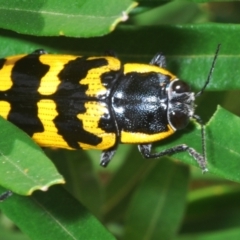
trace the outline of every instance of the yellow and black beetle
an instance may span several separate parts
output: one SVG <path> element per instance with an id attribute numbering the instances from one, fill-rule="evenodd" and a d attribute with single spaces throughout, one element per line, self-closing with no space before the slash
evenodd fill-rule
<path id="1" fill-rule="evenodd" d="M 89 57 L 66 55 L 56 55 L 48 54 L 43 50 L 38 50 L 30 54 L 14 56 L 0 60 L 0 115 L 16 125 L 28 134 L 41 146 L 74 149 L 103 149 L 100 162 L 102 166 L 106 166 L 113 156 L 119 143 L 129 143 L 138 144 L 139 151 L 146 158 L 157 158 L 163 155 L 186 151 L 198 162 L 202 169 L 206 172 L 205 146 L 203 137 L 203 155 L 184 144 L 156 153 L 151 152 L 152 143 L 164 139 L 180 129 L 185 128 L 191 118 L 196 119 L 202 126 L 202 135 L 204 131 L 200 118 L 194 114 L 194 101 L 196 96 L 200 95 L 208 84 L 216 59 L 216 53 L 208 79 L 200 92 L 194 95 L 189 86 L 165 69 L 165 57 L 160 54 L 155 55 L 149 64 L 128 63 L 123 65 L 115 56 Z"/>

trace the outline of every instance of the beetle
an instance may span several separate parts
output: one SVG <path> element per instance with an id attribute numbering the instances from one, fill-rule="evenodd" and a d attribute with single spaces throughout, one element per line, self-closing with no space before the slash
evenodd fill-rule
<path id="1" fill-rule="evenodd" d="M 71 149 L 97 149 L 102 150 L 100 162 L 101 166 L 107 166 L 116 151 L 118 144 L 123 143 L 138 144 L 139 152 L 146 158 L 156 158 L 174 153 L 186 151 L 196 160 L 203 171 L 207 171 L 206 162 L 204 126 L 199 116 L 194 114 L 195 107 L 194 102 L 196 97 L 202 94 L 210 80 L 220 46 L 218 46 L 209 75 L 202 89 L 196 94 L 190 90 L 189 85 L 166 70 L 166 59 L 161 53 L 155 55 L 149 64 L 131 63 L 121 64 L 120 60 L 112 54 L 98 57 L 89 57 L 66 55 L 57 55 L 49 54 L 43 50 L 37 50 L 30 54 L 14 56 L 0 59 L 0 115 L 14 124 L 24 131 L 37 142 L 40 146 Z M 189 146 L 182 144 L 160 152 L 152 153 L 152 143 L 166 138 L 176 131 L 186 127 L 192 117 L 201 124 L 203 153 L 201 154 Z"/>

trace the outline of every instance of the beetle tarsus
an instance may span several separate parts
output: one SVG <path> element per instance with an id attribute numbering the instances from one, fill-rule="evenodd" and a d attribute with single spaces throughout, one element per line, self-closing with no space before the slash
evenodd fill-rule
<path id="1" fill-rule="evenodd" d="M 103 151 L 102 152 L 100 161 L 100 165 L 104 167 L 108 167 L 107 166 L 111 160 L 116 151 L 115 147 L 114 149 L 110 149 Z"/>
<path id="2" fill-rule="evenodd" d="M 204 157 L 194 149 L 190 147 L 189 147 L 185 144 L 178 145 L 168 149 L 162 151 L 157 153 L 151 153 L 152 144 L 144 144 L 142 145 L 138 145 L 138 148 L 140 152 L 143 156 L 145 158 L 151 159 L 152 158 L 158 158 L 167 155 L 171 155 L 173 154 L 182 152 L 187 151 L 189 154 L 191 156 L 196 160 L 201 169 L 202 169 L 203 173 L 205 173 L 209 170 L 206 167 L 206 161 Z"/>
<path id="3" fill-rule="evenodd" d="M 193 157 L 198 163 L 201 168 L 203 173 L 209 172 L 208 171 L 208 169 L 206 167 L 206 159 L 199 153 L 194 149 L 190 147 L 189 146 L 187 150 L 189 154 L 189 155 Z"/>
<path id="4" fill-rule="evenodd" d="M 43 49 L 38 49 L 34 51 L 33 50 L 32 54 L 40 55 L 47 54 L 49 53 Z"/>
<path id="5" fill-rule="evenodd" d="M 157 66 L 162 68 L 166 68 L 166 60 L 165 56 L 161 53 L 157 53 L 152 59 L 149 64 Z"/>
<path id="6" fill-rule="evenodd" d="M 113 50 L 106 50 L 104 53 L 105 56 L 109 56 L 117 58 L 117 55 L 115 51 Z"/>

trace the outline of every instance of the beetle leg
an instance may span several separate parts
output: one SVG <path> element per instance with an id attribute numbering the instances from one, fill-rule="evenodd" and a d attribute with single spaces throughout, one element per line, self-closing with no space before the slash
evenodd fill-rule
<path id="1" fill-rule="evenodd" d="M 113 50 L 106 50 L 104 53 L 105 57 L 106 56 L 116 57 L 117 59 L 117 55 L 115 51 Z"/>
<path id="2" fill-rule="evenodd" d="M 158 158 L 162 156 L 169 155 L 176 153 L 187 151 L 191 157 L 192 156 L 195 159 L 201 168 L 203 172 L 207 172 L 208 170 L 206 167 L 206 161 L 203 156 L 194 149 L 184 144 L 178 145 L 168 149 L 162 151 L 157 153 L 151 153 L 152 145 L 153 144 L 141 144 L 143 145 L 138 145 L 138 148 L 143 157 L 148 158 Z"/>
<path id="3" fill-rule="evenodd" d="M 116 151 L 116 147 L 114 147 L 103 151 L 102 152 L 100 160 L 100 165 L 104 167 L 108 167 L 107 166 L 111 160 L 114 155 Z"/>
<path id="4" fill-rule="evenodd" d="M 34 54 L 39 55 L 48 54 L 47 51 L 46 51 L 43 49 L 38 49 L 32 52 L 32 54 Z"/>
<path id="5" fill-rule="evenodd" d="M 152 59 L 149 64 L 157 66 L 162 68 L 166 68 L 166 60 L 165 56 L 161 53 L 157 53 Z"/>
<path id="6" fill-rule="evenodd" d="M 1 194 L 0 195 L 0 202 L 2 202 L 8 198 L 13 194 L 12 191 L 9 190 Z"/>

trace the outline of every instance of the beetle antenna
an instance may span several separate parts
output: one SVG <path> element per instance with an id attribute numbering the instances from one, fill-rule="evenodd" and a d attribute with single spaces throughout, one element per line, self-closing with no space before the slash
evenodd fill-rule
<path id="1" fill-rule="evenodd" d="M 197 97 L 201 95 L 204 91 L 207 85 L 208 85 L 212 75 L 215 65 L 216 61 L 220 48 L 221 44 L 218 44 L 215 54 L 214 58 L 212 62 L 212 67 L 211 65 L 210 71 L 208 75 L 207 79 L 204 85 L 201 90 L 197 93 L 196 93 L 195 97 Z"/>
<path id="2" fill-rule="evenodd" d="M 201 119 L 198 115 L 193 115 L 192 117 L 200 124 L 201 128 L 202 148 L 203 160 L 206 164 L 206 147 L 205 130 L 204 125 Z M 208 85 L 212 75 L 215 65 L 216 61 L 220 48 L 221 44 L 218 44 L 214 57 L 213 62 L 212 60 L 212 65 L 206 81 L 203 87 L 202 88 L 195 96 L 196 97 L 200 96 L 204 91 L 207 85 Z M 206 167 L 204 170 L 203 168 L 203 172 L 207 172 L 208 171 Z"/>

